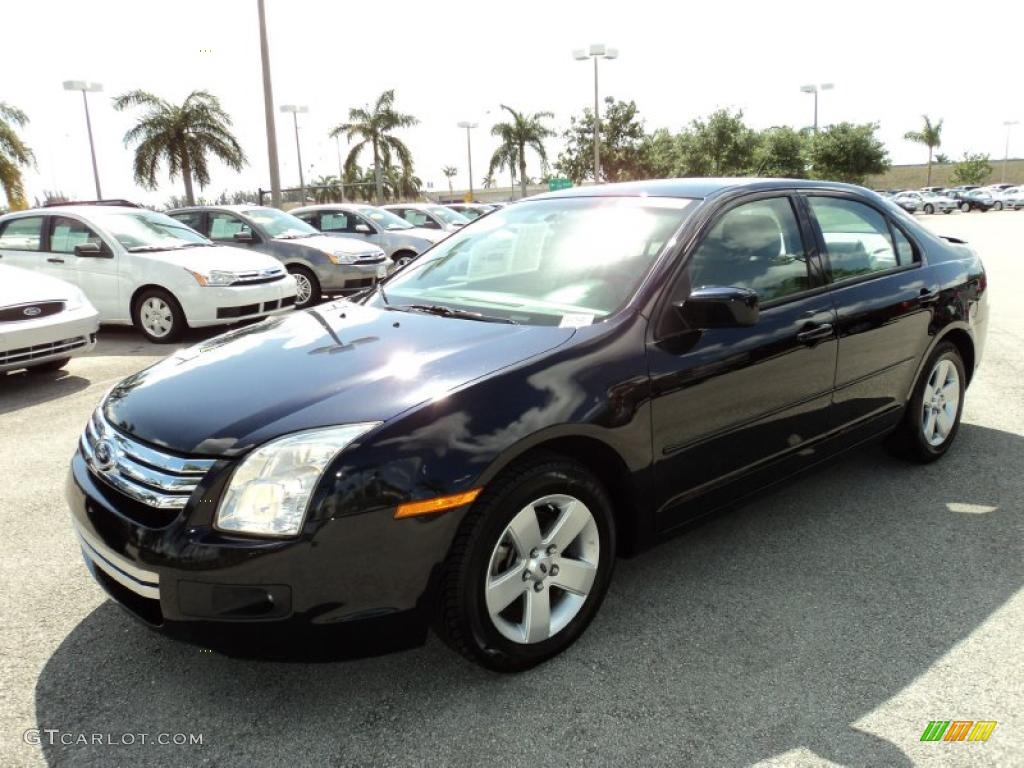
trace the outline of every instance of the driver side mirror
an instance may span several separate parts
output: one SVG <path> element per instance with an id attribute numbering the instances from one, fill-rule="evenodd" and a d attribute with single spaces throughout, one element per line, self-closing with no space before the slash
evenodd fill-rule
<path id="1" fill-rule="evenodd" d="M 354 232 L 362 234 L 373 234 L 372 230 L 369 225 L 364 223 L 360 223 L 355 225 Z"/>
<path id="2" fill-rule="evenodd" d="M 675 308 L 689 327 L 695 329 L 746 327 L 755 325 L 759 318 L 759 304 L 756 292 L 747 288 L 733 287 L 706 286 L 693 290 L 687 299 L 672 303 Z"/>
<path id="3" fill-rule="evenodd" d="M 233 241 L 237 243 L 250 244 L 256 242 L 255 235 L 250 231 L 243 230 L 238 232 L 233 235 Z"/>
<path id="4" fill-rule="evenodd" d="M 76 256 L 83 257 L 101 257 L 106 256 L 100 244 L 93 242 L 86 242 L 74 246 L 74 252 Z"/>

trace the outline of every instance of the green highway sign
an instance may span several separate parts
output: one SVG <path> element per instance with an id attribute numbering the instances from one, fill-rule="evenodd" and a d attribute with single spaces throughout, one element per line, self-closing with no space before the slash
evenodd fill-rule
<path id="1" fill-rule="evenodd" d="M 549 191 L 553 191 L 570 188 L 573 186 L 571 180 L 564 178 L 551 178 L 548 183 Z"/>

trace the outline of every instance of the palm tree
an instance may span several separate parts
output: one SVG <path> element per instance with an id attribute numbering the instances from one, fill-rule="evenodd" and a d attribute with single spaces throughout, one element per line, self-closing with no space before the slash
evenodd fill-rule
<path id="1" fill-rule="evenodd" d="M 491 189 L 496 185 L 496 181 L 493 174 L 489 173 L 487 176 L 482 179 L 482 185 L 484 189 Z"/>
<path id="2" fill-rule="evenodd" d="M 442 170 L 443 175 L 447 178 L 449 187 L 449 197 L 453 198 L 453 190 L 452 179 L 457 175 L 458 171 L 456 167 L 452 166 L 445 166 Z"/>
<path id="3" fill-rule="evenodd" d="M 933 154 L 934 149 L 941 145 L 941 133 L 943 125 L 943 121 L 941 118 L 937 123 L 933 124 L 927 115 L 922 115 L 924 122 L 923 129 L 919 131 L 910 131 L 905 134 L 904 138 L 909 141 L 926 145 L 928 149 L 927 186 L 931 186 Z"/>
<path id="4" fill-rule="evenodd" d="M 29 121 L 24 112 L 4 102 L 0 102 L 0 186 L 12 210 L 18 210 L 26 207 L 25 191 L 20 168 L 26 168 L 34 164 L 34 156 L 31 150 L 17 134 L 16 129 L 24 127 Z"/>
<path id="5" fill-rule="evenodd" d="M 339 179 L 332 175 L 326 175 L 315 179 L 311 185 L 314 189 L 314 197 L 317 203 L 327 203 L 336 202 L 341 198 L 340 183 Z"/>
<path id="6" fill-rule="evenodd" d="M 414 116 L 397 112 L 394 108 L 394 89 L 383 92 L 372 107 L 349 109 L 349 122 L 340 124 L 328 132 L 331 139 L 343 134 L 349 143 L 355 138 L 359 141 L 349 152 L 345 165 L 346 169 L 357 166 L 360 153 L 368 146 L 372 149 L 374 174 L 378 201 L 384 197 L 384 170 L 391 165 L 392 155 L 396 155 L 406 176 L 412 174 L 412 160 L 410 151 L 402 141 L 390 133 L 398 128 L 406 128 L 417 124 L 418 120 Z"/>
<path id="7" fill-rule="evenodd" d="M 231 131 L 232 119 L 222 108 L 218 99 L 206 91 L 193 91 L 181 105 L 172 104 L 146 91 L 133 90 L 114 98 L 114 108 L 119 111 L 139 106 L 149 109 L 139 123 L 124 135 L 125 146 L 137 143 L 134 160 L 134 177 L 136 182 L 148 190 L 158 187 L 156 176 L 161 162 L 166 161 L 170 180 L 181 176 L 184 182 L 186 199 L 189 205 L 194 205 L 193 178 L 203 188 L 210 183 L 207 155 L 212 154 L 233 170 L 240 171 L 247 162 L 244 152 Z"/>
<path id="8" fill-rule="evenodd" d="M 527 180 L 525 155 L 527 147 L 534 149 L 546 167 L 547 159 L 543 140 L 556 134 L 541 122 L 544 118 L 553 118 L 553 113 L 544 111 L 528 115 L 501 104 L 501 108 L 509 112 L 512 117 L 511 122 L 503 122 L 493 125 L 491 133 L 501 139 L 501 144 L 492 156 L 489 174 L 508 165 L 511 169 L 517 161 L 522 196 L 525 197 Z"/>

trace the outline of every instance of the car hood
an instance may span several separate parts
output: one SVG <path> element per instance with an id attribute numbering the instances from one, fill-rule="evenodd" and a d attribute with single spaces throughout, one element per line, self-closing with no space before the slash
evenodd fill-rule
<path id="1" fill-rule="evenodd" d="M 0 265 L 0 307 L 47 300 L 66 300 L 81 293 L 79 289 L 66 282 L 53 277 L 28 270 L 6 265 Z"/>
<path id="2" fill-rule="evenodd" d="M 432 243 L 437 243 L 449 236 L 450 232 L 419 227 L 413 227 L 413 228 L 394 231 L 398 234 L 405 236 L 409 236 L 427 240 Z"/>
<path id="3" fill-rule="evenodd" d="M 340 237 L 322 234 L 312 236 L 293 239 L 274 239 L 274 243 L 282 243 L 286 245 L 312 248 L 318 251 L 333 253 L 358 254 L 381 249 L 377 246 L 369 242 L 349 237 Z"/>
<path id="4" fill-rule="evenodd" d="M 572 328 L 499 324 L 383 309 L 339 301 L 239 329 L 181 351 L 119 383 L 106 398 L 103 411 L 110 423 L 144 441 L 179 453 L 203 455 L 236 455 L 277 436 L 294 431 L 337 424 L 385 421 L 418 404 L 443 397 L 455 388 L 563 344 L 573 336 Z"/>
<path id="5" fill-rule="evenodd" d="M 214 270 L 245 271 L 280 268 L 280 262 L 265 254 L 240 247 L 218 245 L 213 246 L 185 248 L 176 250 L 131 253 L 132 258 L 141 258 L 173 264 L 187 269 L 203 271 Z"/>

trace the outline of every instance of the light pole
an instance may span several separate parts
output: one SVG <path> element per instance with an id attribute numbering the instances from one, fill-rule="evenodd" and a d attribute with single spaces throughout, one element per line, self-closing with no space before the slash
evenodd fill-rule
<path id="1" fill-rule="evenodd" d="M 344 173 L 341 155 L 340 144 L 340 135 L 335 135 L 339 174 L 339 182 L 341 197 L 341 202 L 345 203 L 345 196 Z"/>
<path id="2" fill-rule="evenodd" d="M 70 91 L 81 91 L 84 105 L 87 130 L 90 148 L 92 166 L 94 177 L 96 196 L 98 200 L 102 199 L 102 196 L 97 164 L 89 111 L 87 97 L 87 92 L 102 92 L 102 87 L 101 83 L 82 81 L 64 81 L 63 84 L 64 89 Z"/>
<path id="3" fill-rule="evenodd" d="M 460 121 L 457 126 L 466 130 L 467 146 L 467 156 L 469 175 L 469 194 L 470 198 L 469 202 L 472 202 L 474 196 L 471 147 L 470 130 L 478 127 L 478 123 L 466 121 Z"/>
<path id="4" fill-rule="evenodd" d="M 298 167 L 300 187 L 300 204 L 305 206 L 305 189 L 300 146 L 297 122 L 297 114 L 302 113 L 308 113 L 308 107 L 300 105 L 293 105 L 289 104 L 280 106 L 281 113 L 291 113 L 293 117 Z"/>
<path id="5" fill-rule="evenodd" d="M 830 83 L 824 83 L 819 85 L 812 84 L 801 86 L 800 91 L 804 93 L 811 93 L 814 97 L 814 116 L 813 129 L 816 134 L 818 131 L 818 95 L 819 91 L 825 91 L 834 89 L 834 84 Z"/>
<path id="6" fill-rule="evenodd" d="M 1006 183 L 1006 177 L 1008 161 L 1010 137 L 1012 126 L 1017 125 L 1020 121 L 1014 120 L 1012 121 L 1004 121 L 1003 124 L 1006 129 L 1006 137 L 1004 153 L 1004 162 L 1003 162 L 1001 178 L 1002 183 Z"/>
<path id="7" fill-rule="evenodd" d="M 573 55 L 576 60 L 582 61 L 592 57 L 594 64 L 594 169 L 595 183 L 600 183 L 600 123 L 598 77 L 598 61 L 603 58 L 610 60 L 618 58 L 618 50 L 601 44 L 595 44 L 586 49 L 578 49 L 573 51 Z"/>
<path id="8" fill-rule="evenodd" d="M 275 118 L 273 111 L 273 98 L 270 73 L 269 52 L 265 13 L 264 0 L 257 0 L 259 25 L 266 129 L 268 152 L 268 160 L 271 188 L 271 198 L 272 206 L 280 208 L 281 204 L 281 193 L 276 134 Z"/>

